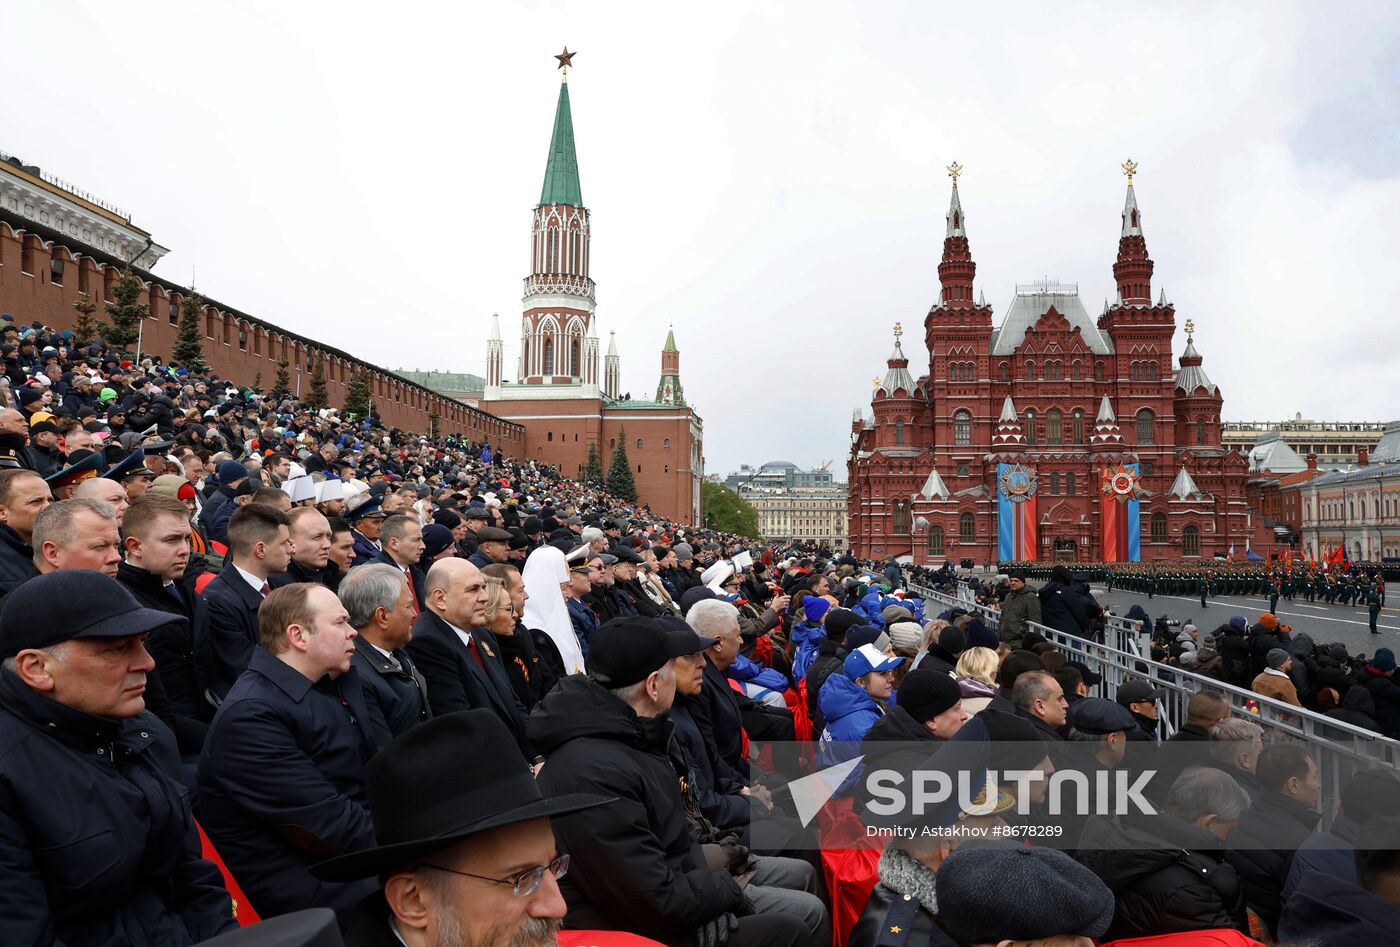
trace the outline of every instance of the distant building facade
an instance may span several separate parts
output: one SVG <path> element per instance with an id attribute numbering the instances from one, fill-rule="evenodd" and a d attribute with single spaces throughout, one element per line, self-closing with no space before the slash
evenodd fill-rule
<path id="1" fill-rule="evenodd" d="M 1350 469 L 1324 473 L 1302 482 L 1283 484 L 1279 490 L 1286 504 L 1292 504 L 1299 511 L 1300 555 L 1315 559 L 1342 544 L 1352 561 L 1373 561 L 1400 556 L 1400 423 L 1392 423 L 1385 428 L 1373 451 L 1363 450 L 1358 464 Z"/>
<path id="2" fill-rule="evenodd" d="M 1222 424 L 1222 443 L 1225 448 L 1251 455 L 1257 445 L 1277 437 L 1300 456 L 1316 455 L 1318 463 L 1324 467 L 1356 463 L 1362 450 L 1373 451 L 1386 428 L 1385 422 L 1339 422 L 1306 420 L 1298 413 L 1293 420 L 1268 422 L 1227 421 Z"/>
<path id="3" fill-rule="evenodd" d="M 529 275 L 524 279 L 520 346 L 513 381 L 506 377 L 504 347 L 498 319 L 493 317 L 487 352 L 485 384 L 479 407 L 525 428 L 526 456 L 557 467 L 568 477 L 580 475 L 592 445 L 605 472 L 624 443 L 640 501 L 657 513 L 684 523 L 702 522 L 703 422 L 687 403 L 680 377 L 680 353 L 671 330 L 660 353 L 660 371 L 654 399 L 635 399 L 621 391 L 621 365 L 614 338 L 603 356 L 597 330 L 595 285 L 591 275 L 591 213 L 582 201 L 567 81 L 561 84 L 541 197 L 532 214 Z"/>
<path id="4" fill-rule="evenodd" d="M 468 373 L 436 371 L 410 371 L 399 369 L 396 373 L 413 382 L 433 390 L 445 396 L 474 406 L 478 406 L 484 394 L 485 380 L 480 376 Z"/>
<path id="5" fill-rule="evenodd" d="M 1173 366 L 1174 305 L 1152 290 L 1153 261 L 1149 259 L 1130 173 L 1113 273 L 1118 292 L 1096 320 L 1089 316 L 1074 285 L 1041 282 L 1019 286 L 999 326 L 982 294 L 973 292 L 975 270 L 957 185 L 957 165 L 938 274 L 942 291 L 922 322 L 915 373 L 901 346 L 899 326 L 883 379 L 876 377 L 868 415 L 856 410 L 849 464 L 850 542 L 860 557 L 909 556 L 917 563 L 940 563 L 946 559 L 1149 560 L 1243 554 L 1249 531 L 1244 492 L 1247 460 L 1221 443 L 1221 389 L 1207 376 L 1189 331 L 1178 366 Z"/>
<path id="6" fill-rule="evenodd" d="M 746 465 L 723 481 L 754 508 L 758 516 L 760 533 L 767 540 L 774 542 L 798 542 L 819 545 L 835 551 L 847 549 L 847 492 L 845 484 L 836 482 L 833 475 L 825 468 L 805 471 L 789 461 L 768 462 L 755 469 Z"/>

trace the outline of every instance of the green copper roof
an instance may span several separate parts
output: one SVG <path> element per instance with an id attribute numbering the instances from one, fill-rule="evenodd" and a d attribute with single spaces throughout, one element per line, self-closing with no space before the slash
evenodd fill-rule
<path id="1" fill-rule="evenodd" d="M 567 83 L 561 85 L 540 203 L 582 206 L 581 192 Z"/>
<path id="2" fill-rule="evenodd" d="M 677 352 L 678 350 L 674 338 L 674 332 L 673 327 L 668 330 L 668 335 L 662 352 Z"/>

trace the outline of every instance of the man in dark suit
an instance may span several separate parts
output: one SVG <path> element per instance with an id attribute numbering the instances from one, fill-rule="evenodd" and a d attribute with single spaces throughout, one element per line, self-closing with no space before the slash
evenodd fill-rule
<path id="1" fill-rule="evenodd" d="M 324 515 L 314 508 L 300 507 L 288 514 L 290 536 L 292 545 L 291 559 L 287 571 L 271 576 L 268 583 L 275 589 L 296 582 L 309 582 L 325 586 L 336 592 L 342 576 L 339 569 L 329 566 L 332 538 L 330 523 Z"/>
<path id="2" fill-rule="evenodd" d="M 405 648 L 411 637 L 414 623 L 412 599 L 406 578 L 397 568 L 380 563 L 354 568 L 339 587 L 338 594 L 357 633 L 353 665 L 357 668 L 367 710 L 367 724 L 377 752 L 381 750 L 398 735 L 431 716 L 425 679 L 414 666 Z"/>
<path id="3" fill-rule="evenodd" d="M 384 519 L 379 539 L 384 550 L 372 561 L 393 566 L 406 576 L 413 593 L 415 617 L 423 611 L 425 574 L 418 564 L 424 552 L 423 528 L 415 515 L 397 514 Z"/>
<path id="4" fill-rule="evenodd" d="M 428 699 L 436 715 L 482 707 L 493 710 L 510 728 L 527 759 L 538 763 L 538 756 L 526 735 L 526 714 L 511 686 L 500 657 L 500 649 L 493 636 L 485 628 L 486 587 L 484 577 L 476 567 L 463 559 L 450 558 L 437 561 L 426 575 L 426 607 L 416 622 L 407 651 L 428 684 Z"/>
<path id="5" fill-rule="evenodd" d="M 493 564 L 508 562 L 509 546 L 512 535 L 509 531 L 492 526 L 482 526 L 475 531 L 478 544 L 477 550 L 467 559 L 481 570 Z"/>
<path id="6" fill-rule="evenodd" d="M 259 640 L 258 609 L 271 590 L 268 577 L 286 570 L 290 561 L 290 536 L 287 516 L 280 511 L 260 504 L 249 504 L 238 509 L 229 520 L 228 534 L 230 554 L 221 573 L 205 588 L 196 611 L 197 636 L 210 650 L 210 688 L 221 701 L 246 667 L 253 649 Z"/>

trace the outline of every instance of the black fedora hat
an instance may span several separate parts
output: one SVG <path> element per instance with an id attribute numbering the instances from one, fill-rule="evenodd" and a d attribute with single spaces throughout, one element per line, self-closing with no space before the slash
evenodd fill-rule
<path id="1" fill-rule="evenodd" d="M 421 856 L 446 849 L 477 833 L 525 821 L 567 814 L 611 802 L 614 798 L 590 794 L 574 794 L 545 798 L 506 725 L 491 710 L 475 709 L 438 716 L 405 732 L 374 756 L 366 768 L 368 800 L 378 846 L 312 865 L 312 874 L 324 881 L 341 882 L 370 877 L 408 866 Z"/>

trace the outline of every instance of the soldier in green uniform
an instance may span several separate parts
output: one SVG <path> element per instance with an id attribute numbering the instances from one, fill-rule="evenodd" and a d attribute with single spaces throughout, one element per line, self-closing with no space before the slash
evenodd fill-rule
<path id="1" fill-rule="evenodd" d="M 1377 625 L 1378 619 L 1382 606 L 1379 592 L 1373 587 L 1369 593 L 1367 599 L 1370 632 L 1373 634 L 1379 634 Z"/>
<path id="2" fill-rule="evenodd" d="M 1281 580 L 1276 577 L 1270 582 L 1269 591 L 1269 612 L 1276 614 L 1276 606 L 1279 598 L 1281 587 Z"/>
<path id="3" fill-rule="evenodd" d="M 1211 578 L 1211 573 L 1206 572 L 1199 577 L 1197 582 L 1201 609 L 1207 608 L 1207 597 L 1209 593 L 1209 586 Z"/>
<path id="4" fill-rule="evenodd" d="M 1145 577 L 1147 597 L 1151 600 L 1154 596 L 1156 589 L 1156 578 L 1155 571 L 1149 571 Z"/>

